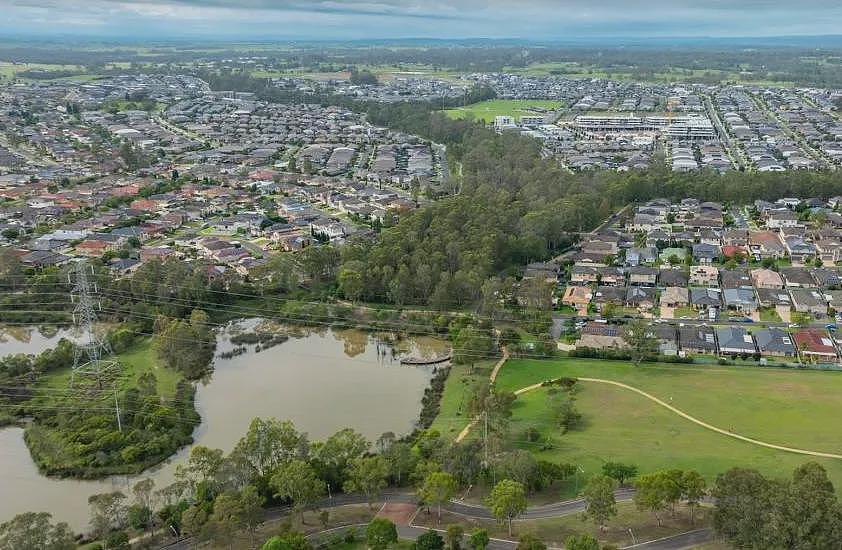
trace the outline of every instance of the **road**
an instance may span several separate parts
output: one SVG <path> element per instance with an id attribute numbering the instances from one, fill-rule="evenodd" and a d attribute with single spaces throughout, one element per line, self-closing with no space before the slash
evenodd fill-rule
<path id="1" fill-rule="evenodd" d="M 566 516 L 583 512 L 585 508 L 585 501 L 581 498 L 529 508 L 517 521 L 553 518 Z M 688 543 L 701 544 L 711 537 L 709 530 L 703 529 L 648 543 L 656 546 L 639 545 L 632 547 L 650 550 L 680 550 L 693 547 Z M 489 520 L 494 519 L 487 507 L 454 501 L 443 507 L 448 512 L 468 518 Z M 342 494 L 320 502 L 315 508 L 327 509 L 352 504 L 362 504 L 366 502 L 364 496 Z M 380 500 L 394 502 L 417 503 L 417 498 L 413 492 L 387 492 L 382 495 Z M 189 550 L 201 546 L 193 538 L 189 537 L 158 547 L 162 550 Z M 412 526 L 398 526 L 400 537 L 412 540 L 429 529 Z M 289 514 L 289 507 L 280 507 L 266 510 L 264 522 L 277 521 Z M 316 541 L 335 536 L 355 526 L 345 526 L 307 536 L 312 540 Z M 517 542 L 495 539 L 489 547 L 493 550 L 510 550 L 517 546 Z M 626 488 L 615 491 L 615 499 L 620 502 L 632 500 L 635 490 Z"/>
<path id="2" fill-rule="evenodd" d="M 626 547 L 626 549 L 643 550 L 682 550 L 694 548 L 702 544 L 711 540 L 713 536 L 711 529 L 707 528 L 703 528 L 678 535 Z"/>
<path id="3" fill-rule="evenodd" d="M 744 157 L 744 153 L 739 145 L 735 145 L 711 100 L 710 96 L 706 94 L 704 97 L 704 104 L 709 118 L 713 123 L 716 129 L 718 136 L 731 160 L 732 164 L 736 164 L 740 169 L 744 170 L 751 167 Z"/>

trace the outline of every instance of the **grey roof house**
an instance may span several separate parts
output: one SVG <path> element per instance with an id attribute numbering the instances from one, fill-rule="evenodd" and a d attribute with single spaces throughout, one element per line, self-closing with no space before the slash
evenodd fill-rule
<path id="1" fill-rule="evenodd" d="M 762 355 L 767 355 L 785 357 L 794 357 L 796 353 L 796 349 L 790 335 L 786 332 L 777 328 L 757 330 L 754 335 L 758 350 Z"/>
<path id="2" fill-rule="evenodd" d="M 756 348 L 752 336 L 742 327 L 727 326 L 715 329 L 716 335 L 719 345 L 719 350 L 721 354 L 740 354 L 747 353 L 752 354 L 756 352 Z"/>

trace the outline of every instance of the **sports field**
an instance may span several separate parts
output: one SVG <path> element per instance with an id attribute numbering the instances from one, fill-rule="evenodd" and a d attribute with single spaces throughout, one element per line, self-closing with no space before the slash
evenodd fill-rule
<path id="1" fill-rule="evenodd" d="M 676 408 L 714 426 L 773 444 L 831 453 L 842 454 L 842 427 L 837 420 L 842 413 L 842 373 L 714 366 L 657 364 L 635 366 L 631 363 L 575 359 L 560 359 L 552 361 L 512 360 L 501 370 L 497 383 L 500 388 L 514 390 L 548 379 L 564 376 L 597 378 L 621 382 L 649 393 Z M 794 467 L 809 460 L 820 462 L 827 468 L 837 488 L 842 490 L 842 460 L 807 456 L 765 448 L 720 434 L 699 426 L 633 391 L 601 383 L 580 382 L 576 406 L 585 418 L 585 428 L 562 435 L 555 425 L 553 415 L 547 405 L 547 390 L 543 388 L 520 395 L 515 403 L 510 436 L 515 445 L 533 451 L 541 458 L 581 463 L 589 473 L 596 472 L 604 461 L 615 460 L 636 463 L 644 472 L 668 467 L 697 469 L 709 478 L 733 466 L 754 467 L 770 475 L 788 476 Z M 535 427 L 553 443 L 553 448 L 542 450 L 542 443 L 529 443 L 523 435 L 529 427 Z"/>
<path id="2" fill-rule="evenodd" d="M 475 119 L 488 123 L 493 122 L 495 116 L 513 116 L 516 120 L 525 115 L 538 115 L 548 111 L 559 109 L 563 106 L 563 102 L 543 100 L 505 100 L 495 99 L 480 102 L 465 106 L 446 110 L 445 113 L 452 118 L 464 118 L 470 115 Z"/>

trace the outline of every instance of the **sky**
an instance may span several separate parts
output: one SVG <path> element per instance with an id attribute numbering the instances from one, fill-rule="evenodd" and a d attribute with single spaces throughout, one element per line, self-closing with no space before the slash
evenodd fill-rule
<path id="1" fill-rule="evenodd" d="M 842 0 L 405 0 L 0 0 L 0 35 L 71 36 L 111 38 L 253 40 L 327 40 L 421 38 L 514 38 L 551 41 L 555 40 L 687 37 L 744 37 L 842 34 Z"/>

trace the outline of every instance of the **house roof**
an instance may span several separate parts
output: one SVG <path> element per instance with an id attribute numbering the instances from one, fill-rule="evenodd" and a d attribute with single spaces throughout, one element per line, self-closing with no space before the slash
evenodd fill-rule
<path id="1" fill-rule="evenodd" d="M 836 352 L 831 339 L 826 332 L 816 329 L 806 329 L 798 331 L 793 334 L 793 339 L 798 349 L 804 351 L 817 354 L 828 355 L 836 356 Z"/>
<path id="2" fill-rule="evenodd" d="M 725 326 L 727 327 L 720 327 L 715 329 L 719 345 L 720 350 L 725 351 L 732 351 L 753 353 L 755 350 L 754 342 L 751 335 L 745 329 L 741 327 Z"/>
<path id="3" fill-rule="evenodd" d="M 712 328 L 703 326 L 687 326 L 679 328 L 679 338 L 682 348 L 687 349 L 702 350 L 715 352 L 717 349 L 715 334 Z"/>
<path id="4" fill-rule="evenodd" d="M 774 328 L 764 329 L 755 331 L 753 335 L 758 348 L 761 353 L 766 352 L 773 352 L 785 354 L 790 354 L 794 353 L 795 349 L 791 336 L 786 332 L 780 329 Z"/>

